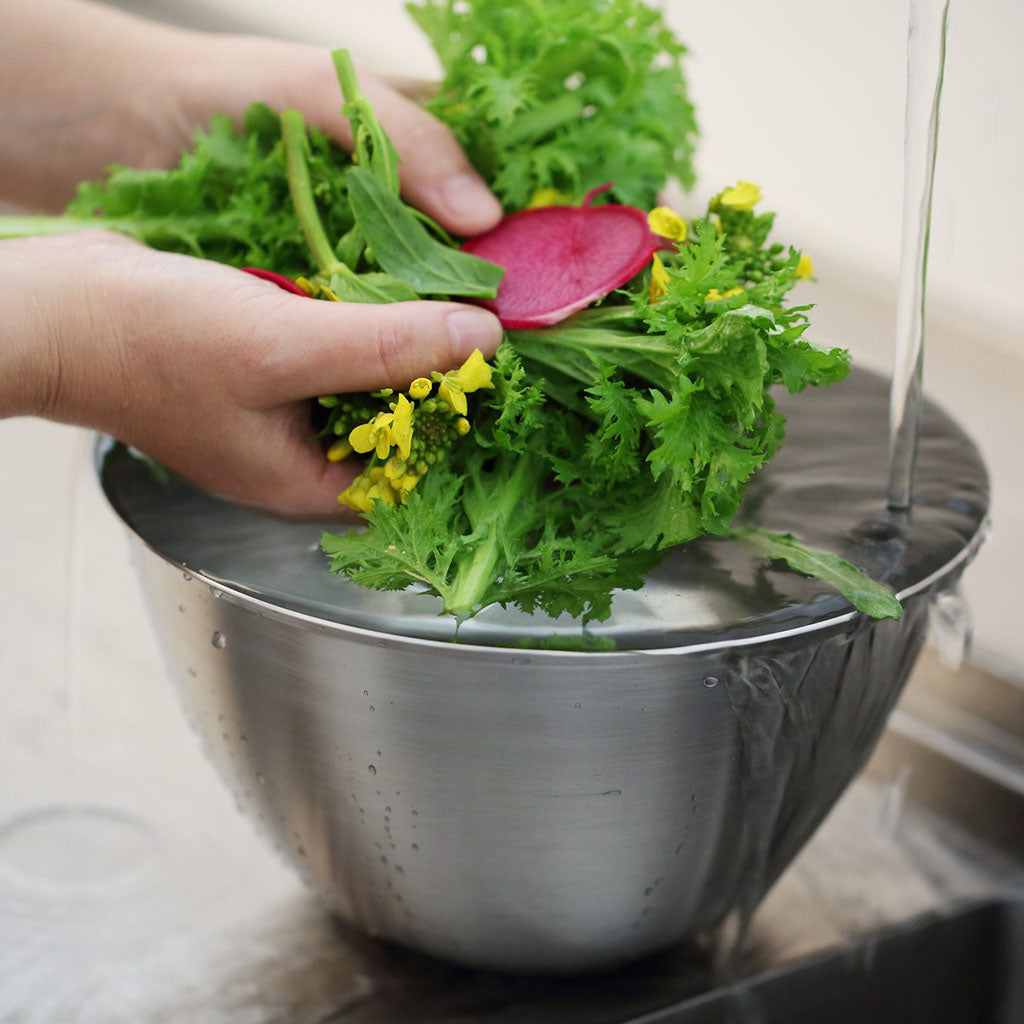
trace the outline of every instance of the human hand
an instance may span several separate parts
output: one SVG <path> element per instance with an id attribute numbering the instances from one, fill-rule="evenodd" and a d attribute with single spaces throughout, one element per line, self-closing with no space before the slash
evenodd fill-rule
<path id="1" fill-rule="evenodd" d="M 48 212 L 62 209 L 79 180 L 101 175 L 108 164 L 118 162 L 141 168 L 173 166 L 195 130 L 220 111 L 240 121 L 248 104 L 260 99 L 276 110 L 295 108 L 346 148 L 352 142 L 328 49 L 255 37 L 192 32 L 154 23 L 84 0 L 0 0 L 0 164 L 0 197 Z M 472 235 L 488 229 L 500 219 L 501 209 L 446 128 L 410 100 L 362 70 L 359 82 L 402 157 L 400 168 L 404 197 L 457 235 Z"/>
<path id="2" fill-rule="evenodd" d="M 501 340 L 499 321 L 484 310 L 458 303 L 420 302 L 374 305 L 324 302 L 296 296 L 233 268 L 190 257 L 153 251 L 123 237 L 100 231 L 66 236 L 0 241 L 0 277 L 6 284 L 0 299 L 0 415 L 40 415 L 109 432 L 208 490 L 291 518 L 338 515 L 337 497 L 358 470 L 326 461 L 319 443 L 310 439 L 310 395 L 406 386 L 417 376 L 458 366 L 477 347 L 489 357 Z"/>

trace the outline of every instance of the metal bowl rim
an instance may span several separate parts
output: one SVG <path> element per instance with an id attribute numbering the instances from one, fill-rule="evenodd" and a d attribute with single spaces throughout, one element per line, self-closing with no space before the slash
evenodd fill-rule
<path id="1" fill-rule="evenodd" d="M 644 660 L 654 657 L 684 657 L 777 642 L 803 635 L 836 629 L 854 620 L 862 614 L 854 610 L 796 627 L 757 635 L 657 648 L 641 648 L 622 651 L 575 651 L 525 647 L 521 648 L 447 641 L 383 632 L 324 618 L 264 600 L 169 557 L 136 532 L 111 506 L 130 535 L 161 560 L 187 577 L 207 586 L 212 592 L 260 615 L 297 623 L 326 632 L 340 633 L 364 643 L 403 645 L 446 651 L 458 650 L 467 653 L 534 659 L 555 659 L 563 661 L 600 659 L 605 661 Z M 896 593 L 897 598 L 902 602 L 925 591 L 972 559 L 986 539 L 989 531 L 990 517 L 986 515 L 971 538 L 951 560 L 923 579 Z"/>

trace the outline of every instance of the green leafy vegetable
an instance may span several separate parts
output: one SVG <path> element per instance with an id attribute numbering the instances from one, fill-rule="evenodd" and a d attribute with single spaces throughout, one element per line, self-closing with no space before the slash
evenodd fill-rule
<path id="1" fill-rule="evenodd" d="M 503 274 L 502 268 L 442 243 L 431 237 L 405 204 L 369 172 L 360 167 L 353 167 L 348 174 L 349 195 L 356 221 L 377 262 L 391 275 L 405 282 L 420 295 L 444 294 L 466 296 L 494 297 Z"/>
<path id="2" fill-rule="evenodd" d="M 333 569 L 366 586 L 397 588 L 414 582 L 442 598 L 446 611 L 465 617 L 494 602 L 590 621 L 608 617 L 614 588 L 636 588 L 664 550 L 709 533 L 727 534 L 750 479 L 781 444 L 784 424 L 769 391 L 780 383 L 792 391 L 840 380 L 849 368 L 845 351 L 818 349 L 805 340 L 806 308 L 786 304 L 800 265 L 800 254 L 766 240 L 772 216 L 732 210 L 730 232 L 719 233 L 716 196 L 706 217 L 693 222 L 676 253 L 665 257 L 660 283 L 644 275 L 619 300 L 543 330 L 510 332 L 494 361 L 491 380 L 473 396 L 472 433 L 431 446 L 429 462 L 391 447 L 372 456 L 362 477 L 342 498 L 365 513 L 367 531 L 322 539 Z M 890 616 L 898 605 L 888 592 L 843 560 L 804 548 L 788 537 L 784 551 L 795 567 L 830 583 L 868 614 Z M 414 438 L 445 403 L 438 397 L 410 393 L 409 427 Z M 390 395 L 381 398 L 382 413 L 361 413 L 373 419 L 396 407 Z"/>
<path id="3" fill-rule="evenodd" d="M 745 527 L 736 531 L 735 536 L 762 557 L 784 561 L 791 569 L 814 577 L 832 586 L 859 610 L 876 619 L 901 619 L 903 612 L 902 606 L 891 590 L 873 580 L 849 562 L 834 554 L 805 546 L 790 533 L 781 534 L 754 527 Z"/>
<path id="4" fill-rule="evenodd" d="M 441 597 L 446 611 L 465 617 L 494 602 L 590 621 L 608 617 L 615 588 L 635 588 L 666 549 L 709 533 L 727 535 L 750 478 L 780 446 L 785 427 L 770 394 L 779 385 L 793 392 L 838 381 L 849 369 L 845 351 L 818 348 L 805 339 L 808 307 L 788 305 L 788 292 L 806 269 L 799 252 L 770 241 L 774 215 L 757 213 L 758 188 L 742 182 L 711 198 L 705 214 L 686 226 L 676 214 L 665 218 L 677 243 L 623 290 L 553 328 L 511 332 L 489 366 L 477 352 L 462 367 L 415 380 L 405 393 L 323 396 L 318 400 L 330 459 L 363 453 L 366 467 L 340 499 L 363 513 L 366 529 L 322 537 L 332 570 L 377 590 L 415 587 Z M 242 130 L 217 117 L 170 172 L 115 168 L 106 181 L 84 184 L 63 218 L 0 218 L 0 236 L 108 226 L 161 248 L 288 274 L 316 298 L 362 302 L 402 301 L 422 296 L 493 296 L 503 271 L 459 251 L 451 238 L 398 197 L 398 155 L 358 84 L 346 52 L 333 58 L 354 136 L 355 161 L 305 124 L 299 112 L 250 107 Z M 438 47 L 446 78 L 431 107 L 453 130 L 509 209 L 560 195 L 575 199 L 611 177 L 618 200 L 649 208 L 670 175 L 690 185 L 694 123 L 680 64 L 684 49 L 666 28 L 661 14 L 637 0 L 423 0 L 410 9 Z M 858 608 L 875 617 L 899 617 L 893 595 L 837 556 L 807 548 L 790 535 L 745 528 L 734 535 L 757 552 L 832 584 Z"/>
<path id="5" fill-rule="evenodd" d="M 407 7 L 436 48 L 445 73 L 441 88 L 428 107 L 449 126 L 508 210 L 522 209 L 539 190 L 552 189 L 576 201 L 593 187 L 612 180 L 617 200 L 647 209 L 668 177 L 678 177 L 686 188 L 693 184 L 692 153 L 697 130 L 681 66 L 685 48 L 666 25 L 662 13 L 639 0 L 560 0 L 556 3 L 510 0 L 423 0 Z"/>
<path id="6" fill-rule="evenodd" d="M 196 133 L 193 149 L 182 154 L 180 166 L 171 170 L 139 170 L 117 166 L 105 181 L 83 183 L 62 218 L 0 217 L 0 237 L 104 227 L 128 234 L 156 248 L 195 255 L 231 265 L 260 267 L 294 277 L 311 272 L 310 253 L 290 197 L 279 116 L 260 103 L 249 108 L 242 131 L 236 130 L 227 116 L 216 116 L 207 130 Z M 307 161 L 311 189 L 325 231 L 329 237 L 342 237 L 355 225 L 344 179 L 352 159 L 318 131 L 309 131 Z"/>

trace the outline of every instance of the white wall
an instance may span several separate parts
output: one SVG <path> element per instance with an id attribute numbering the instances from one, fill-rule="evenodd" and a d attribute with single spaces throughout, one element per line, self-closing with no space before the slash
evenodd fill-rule
<path id="1" fill-rule="evenodd" d="M 669 0 L 670 17 L 693 48 L 691 75 L 705 134 L 699 166 L 709 186 L 738 173 L 763 183 L 770 201 L 817 244 L 890 277 L 895 273 L 900 232 L 907 5 L 886 0 L 776 0 L 734 0 L 725 19 L 722 5 L 691 0 Z M 950 305 L 983 306 L 1017 332 L 1024 313 L 1019 234 L 1024 228 L 1024 189 L 1017 187 L 1024 161 L 1024 64 L 1019 51 L 1024 31 L 1024 6 L 1016 0 L 952 0 L 932 231 L 930 277 L 932 295 Z"/>

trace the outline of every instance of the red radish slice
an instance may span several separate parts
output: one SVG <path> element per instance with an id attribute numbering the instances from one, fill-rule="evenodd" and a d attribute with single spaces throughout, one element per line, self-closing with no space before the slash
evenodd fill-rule
<path id="1" fill-rule="evenodd" d="M 257 277 L 275 284 L 280 288 L 284 290 L 301 296 L 308 297 L 307 293 L 300 288 L 293 280 L 281 274 L 260 268 L 248 267 L 242 267 L 243 271 Z"/>
<path id="2" fill-rule="evenodd" d="M 610 182 L 587 193 L 580 207 L 550 206 L 521 211 L 507 216 L 494 229 L 463 244 L 463 250 L 506 268 L 496 299 L 477 300 L 497 314 L 504 327 L 512 330 L 547 326 L 560 322 L 627 282 L 648 264 L 656 251 L 672 244 L 649 229 L 646 213 L 638 208 L 620 205 L 589 206 L 594 196 L 613 187 Z"/>

